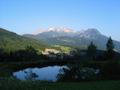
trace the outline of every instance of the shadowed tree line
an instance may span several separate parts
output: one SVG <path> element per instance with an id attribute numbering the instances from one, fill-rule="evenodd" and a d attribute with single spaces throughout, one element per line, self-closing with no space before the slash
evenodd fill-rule
<path id="1" fill-rule="evenodd" d="M 23 61 L 26 60 L 24 61 L 29 60 L 33 60 L 33 58 L 37 59 L 38 57 L 37 51 L 31 46 L 27 46 L 26 49 L 15 51 L 7 52 L 3 50 L 5 49 L 1 49 L 0 52 L 0 60 L 3 61 Z"/>
<path id="2" fill-rule="evenodd" d="M 80 61 L 99 61 L 112 60 L 116 60 L 114 59 L 118 60 L 120 56 L 120 54 L 119 53 L 114 51 L 114 44 L 111 38 L 111 36 L 108 40 L 108 41 L 106 45 L 106 51 L 100 50 L 98 50 L 96 45 L 92 42 L 90 44 L 87 49 L 88 50 L 84 50 L 74 49 L 74 50 L 69 53 L 71 54 L 60 53 L 56 53 L 58 54 L 51 53 L 48 55 L 44 55 L 36 50 L 36 49 L 31 46 L 28 45 L 26 48 L 21 50 L 8 52 L 6 51 L 2 48 L 0 48 L 0 61 L 35 61 L 40 60 L 57 61 L 55 62 L 60 61 L 77 61 L 75 62 Z"/>

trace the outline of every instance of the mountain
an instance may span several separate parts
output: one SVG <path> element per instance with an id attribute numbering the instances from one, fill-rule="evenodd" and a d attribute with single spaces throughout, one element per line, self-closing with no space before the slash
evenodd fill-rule
<path id="1" fill-rule="evenodd" d="M 48 29 L 48 31 L 43 32 L 36 35 L 32 35 L 28 34 L 29 35 L 25 35 L 23 36 L 28 37 L 36 39 L 41 41 L 41 40 L 46 42 L 52 45 L 63 45 L 67 46 L 78 47 L 83 49 L 87 48 L 87 47 L 90 43 L 92 40 L 94 43 L 98 48 L 99 49 L 105 50 L 106 49 L 106 45 L 108 38 L 108 37 L 102 34 L 96 29 L 92 28 L 85 30 L 75 32 L 74 30 L 66 28 L 51 28 L 53 29 Z M 115 50 L 120 52 L 120 42 L 114 40 Z"/>
<path id="2" fill-rule="evenodd" d="M 0 48 L 4 48 L 6 50 L 11 51 L 16 50 L 23 49 L 28 45 L 30 45 L 37 49 L 40 49 L 41 50 L 45 48 L 46 47 L 48 47 L 45 43 L 40 41 L 41 40 L 38 41 L 34 39 L 25 37 L 23 36 L 21 36 L 17 34 L 6 30 L 7 29 L 0 28 Z"/>
<path id="3" fill-rule="evenodd" d="M 64 36 L 71 36 L 75 34 L 75 33 L 72 29 L 61 27 L 59 28 L 54 27 L 50 28 L 47 30 L 43 32 L 39 32 L 41 33 L 35 35 L 27 34 L 23 35 L 27 37 L 40 38 L 38 39 L 45 38 L 43 39 L 48 38 L 61 37 Z"/>
<path id="4" fill-rule="evenodd" d="M 41 32 L 35 35 L 33 34 L 24 34 L 23 36 L 36 39 L 39 40 L 41 40 L 51 44 L 55 42 L 55 40 L 54 38 L 58 37 L 56 38 L 61 37 L 71 37 L 75 35 L 76 35 L 76 31 L 75 33 L 72 29 L 60 27 L 60 28 L 59 28 L 54 27 L 50 28 L 47 30 L 43 32 Z M 48 40 L 49 40 L 49 41 L 48 42 Z"/>

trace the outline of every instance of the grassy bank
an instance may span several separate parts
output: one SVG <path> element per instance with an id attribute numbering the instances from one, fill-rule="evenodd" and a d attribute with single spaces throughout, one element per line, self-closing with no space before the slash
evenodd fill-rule
<path id="1" fill-rule="evenodd" d="M 21 81 L 10 79 L 0 79 L 0 90 L 119 90 L 120 88 L 120 80 L 116 81 L 110 80 L 112 81 L 100 81 L 88 82 L 72 83 L 49 83 L 37 81 Z"/>

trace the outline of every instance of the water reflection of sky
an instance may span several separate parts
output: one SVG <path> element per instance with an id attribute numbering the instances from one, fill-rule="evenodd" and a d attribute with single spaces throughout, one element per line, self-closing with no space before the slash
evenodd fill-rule
<path id="1" fill-rule="evenodd" d="M 63 68 L 64 67 L 66 66 L 47 66 L 49 67 L 37 68 L 29 68 L 16 72 L 13 73 L 13 74 L 16 78 L 21 80 L 25 80 L 26 74 L 25 72 L 30 72 L 28 71 L 33 70 L 31 71 L 37 75 L 39 76 L 35 79 L 40 80 L 44 80 L 51 81 L 55 81 L 58 79 L 56 78 L 59 72 L 59 70 Z"/>

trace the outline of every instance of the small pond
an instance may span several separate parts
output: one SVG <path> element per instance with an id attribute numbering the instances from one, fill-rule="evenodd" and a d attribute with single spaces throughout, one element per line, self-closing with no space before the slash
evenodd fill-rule
<path id="1" fill-rule="evenodd" d="M 18 79 L 21 80 L 38 80 L 45 81 L 56 82 L 57 80 L 57 78 L 58 74 L 63 73 L 65 73 L 60 71 L 63 71 L 63 68 L 69 69 L 68 66 L 59 66 L 55 65 L 57 66 L 50 66 L 39 68 L 35 67 L 37 68 L 28 68 L 15 72 L 13 72 L 13 76 Z M 77 69 L 79 73 L 76 73 L 75 77 L 76 79 L 76 75 L 78 78 L 84 79 L 82 80 L 88 79 L 99 76 L 100 75 L 100 71 L 99 67 L 98 69 L 96 69 L 88 67 L 82 67 Z"/>
<path id="2" fill-rule="evenodd" d="M 49 67 L 36 68 L 38 67 L 34 68 L 29 68 L 15 72 L 14 71 L 13 76 L 20 80 L 30 80 L 28 79 L 32 80 L 30 79 L 45 81 L 51 81 L 55 82 L 57 80 L 57 76 L 59 73 L 59 72 L 61 69 L 67 67 L 65 66 L 47 66 Z"/>

